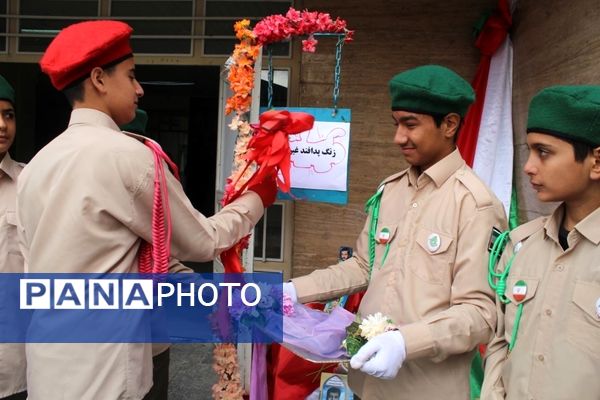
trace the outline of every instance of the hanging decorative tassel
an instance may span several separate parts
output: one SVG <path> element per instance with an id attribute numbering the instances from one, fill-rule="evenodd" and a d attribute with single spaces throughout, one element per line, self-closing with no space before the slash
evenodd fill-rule
<path id="1" fill-rule="evenodd" d="M 138 260 L 139 266 L 139 273 L 146 274 L 167 274 L 168 270 L 170 254 L 171 234 L 171 220 L 166 179 L 164 168 L 163 161 L 167 163 L 175 177 L 179 180 L 179 175 L 177 167 L 164 152 L 158 143 L 150 139 L 146 139 L 145 144 L 152 150 L 155 168 L 154 185 L 154 193 L 152 215 L 152 243 L 142 242 L 140 247 Z"/>

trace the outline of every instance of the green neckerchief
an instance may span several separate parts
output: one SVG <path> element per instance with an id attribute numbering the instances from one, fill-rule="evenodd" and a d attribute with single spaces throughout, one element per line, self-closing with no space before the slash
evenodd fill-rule
<path id="1" fill-rule="evenodd" d="M 370 198 L 368 200 L 365 205 L 365 212 L 370 215 L 369 233 L 369 280 L 370 280 L 374 266 L 377 240 L 376 239 L 377 227 L 378 223 L 381 201 L 384 189 L 384 184 L 381 184 L 376 193 Z M 390 246 L 390 241 L 388 241 L 381 261 L 381 266 L 383 266 L 388 254 Z"/>
<path id="2" fill-rule="evenodd" d="M 499 235 L 492 245 L 488 265 L 488 282 L 490 286 L 495 292 L 502 303 L 506 304 L 511 301 L 505 296 L 506 288 L 506 281 L 512 266 L 516 254 L 514 251 L 506 265 L 503 271 L 499 272 L 499 273 L 495 271 L 497 265 L 507 244 L 510 240 L 510 231 L 505 231 Z M 523 301 L 518 305 L 508 350 L 511 351 L 516 343 L 516 340 L 523 308 Z"/>

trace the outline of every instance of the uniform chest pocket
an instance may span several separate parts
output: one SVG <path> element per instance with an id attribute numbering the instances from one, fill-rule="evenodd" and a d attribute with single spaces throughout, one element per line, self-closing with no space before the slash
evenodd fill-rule
<path id="1" fill-rule="evenodd" d="M 567 340 L 576 347 L 580 349 L 587 354 L 593 355 L 596 359 L 600 358 L 600 284 L 594 282 L 576 281 L 573 294 L 571 307 L 567 322 Z"/>
<path id="2" fill-rule="evenodd" d="M 0 227 L 1 235 L 0 239 L 0 243 L 2 243 L 0 250 L 2 250 L 5 255 L 6 253 L 13 254 L 20 254 L 18 243 L 17 229 L 16 218 L 16 213 L 13 211 L 6 211 L 4 221 Z"/>
<path id="3" fill-rule="evenodd" d="M 450 275 L 454 258 L 452 251 L 449 251 L 454 240 L 452 236 L 424 228 L 419 228 L 416 237 L 416 242 L 413 248 L 412 257 L 407 261 L 410 266 L 411 271 L 417 276 L 426 282 L 441 285 L 445 280 Z"/>

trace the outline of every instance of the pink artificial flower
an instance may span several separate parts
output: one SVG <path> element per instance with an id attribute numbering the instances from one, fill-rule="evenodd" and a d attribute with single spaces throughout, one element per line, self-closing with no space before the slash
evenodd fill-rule
<path id="1" fill-rule="evenodd" d="M 339 17 L 334 21 L 332 23 L 330 29 L 336 32 L 342 32 L 345 30 L 346 26 L 346 21 L 342 20 L 341 21 Z"/>
<path id="2" fill-rule="evenodd" d="M 316 46 L 319 42 L 311 35 L 306 40 L 302 40 L 302 47 L 303 51 L 313 53 L 316 51 Z"/>
<path id="3" fill-rule="evenodd" d="M 317 30 L 325 32 L 329 31 L 329 28 L 332 23 L 331 16 L 327 13 L 320 13 L 318 16 L 316 23 L 317 25 Z"/>
<path id="4" fill-rule="evenodd" d="M 346 32 L 346 36 L 344 40 L 346 43 L 349 42 L 353 41 L 354 30 L 347 30 Z"/>
<path id="5" fill-rule="evenodd" d="M 261 42 L 263 42 L 263 38 L 269 35 L 270 31 L 268 27 L 264 24 L 259 22 L 260 23 L 257 23 L 253 30 L 253 32 L 257 37 L 257 39 Z"/>
<path id="6" fill-rule="evenodd" d="M 338 17 L 334 22 L 328 13 L 311 12 L 306 9 L 300 12 L 291 7 L 284 16 L 280 14 L 276 15 L 267 16 L 257 23 L 253 31 L 258 43 L 262 45 L 267 45 L 271 43 L 287 40 L 294 36 L 311 35 L 318 32 L 342 33 L 346 33 L 345 42 L 351 42 L 353 31 L 346 30 L 346 22 Z M 306 40 L 302 41 L 303 45 L 303 51 L 311 52 L 315 52 L 317 42 L 314 37 L 310 37 Z"/>
<path id="7" fill-rule="evenodd" d="M 301 15 L 302 14 L 293 8 L 291 6 L 290 8 L 286 14 L 286 18 L 291 21 L 296 22 L 298 22 L 302 19 Z"/>
<path id="8" fill-rule="evenodd" d="M 267 44 L 284 40 L 289 38 L 291 33 L 287 18 L 282 15 L 273 15 L 266 17 L 258 23 L 257 23 L 253 31 L 256 36 L 260 44 Z"/>
<path id="9" fill-rule="evenodd" d="M 318 27 L 317 20 L 318 16 L 318 12 L 310 12 L 306 10 L 302 12 L 302 21 L 300 25 L 302 32 L 301 34 L 310 34 L 315 32 L 319 30 Z"/>
<path id="10" fill-rule="evenodd" d="M 307 11 L 309 10 L 304 10 L 302 13 L 303 19 L 306 21 L 313 23 L 316 21 L 319 15 L 319 13 L 315 11 L 313 12 Z"/>
<path id="11" fill-rule="evenodd" d="M 289 295 L 284 293 L 283 296 L 283 303 L 282 308 L 284 317 L 285 316 L 292 316 L 294 313 L 294 304 L 292 299 Z"/>

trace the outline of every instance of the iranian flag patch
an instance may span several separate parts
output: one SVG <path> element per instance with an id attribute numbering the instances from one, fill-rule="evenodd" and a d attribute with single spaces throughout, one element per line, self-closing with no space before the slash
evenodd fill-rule
<path id="1" fill-rule="evenodd" d="M 513 297 L 517 302 L 519 302 L 523 300 L 526 296 L 527 291 L 527 287 L 526 283 L 522 280 L 519 280 L 514 286 L 512 291 Z"/>

